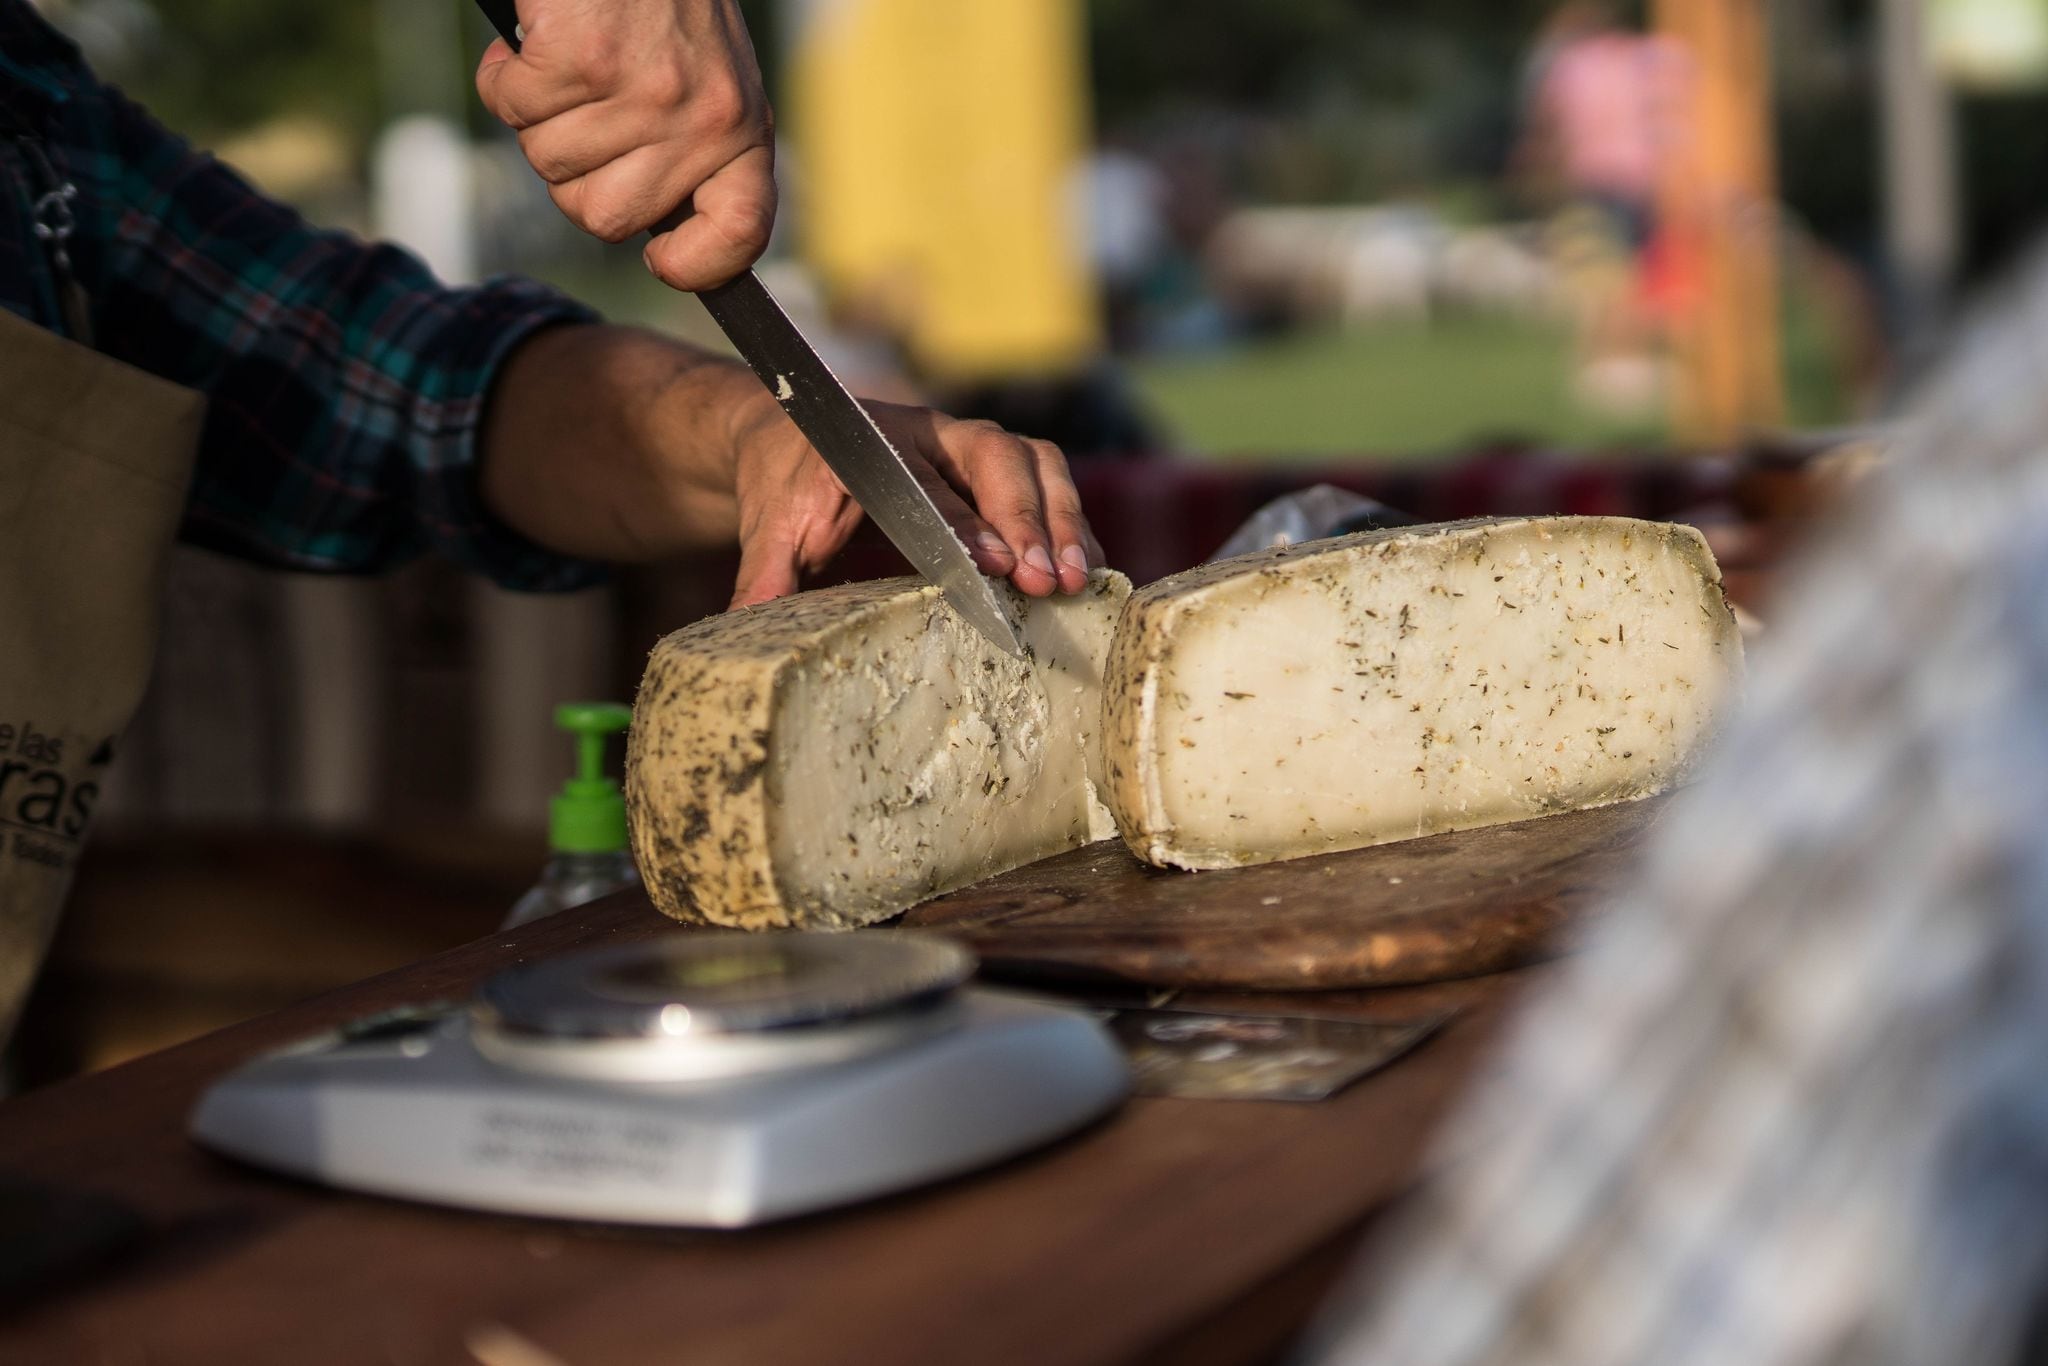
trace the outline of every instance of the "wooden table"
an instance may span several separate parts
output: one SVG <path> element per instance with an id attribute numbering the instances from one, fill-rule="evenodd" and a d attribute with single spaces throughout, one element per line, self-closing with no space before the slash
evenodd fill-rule
<path id="1" fill-rule="evenodd" d="M 856 1209 L 741 1233 L 626 1231 L 452 1212 L 333 1192 L 257 1173 L 201 1153 L 183 1137 L 183 1120 L 203 1086 L 263 1048 L 387 1005 L 466 994 L 488 972 L 541 954 L 674 932 L 635 893 L 487 939 L 100 1074 L 0 1103 L 0 1174 L 114 1197 L 141 1213 L 149 1231 L 126 1255 L 0 1322 L 0 1363 L 482 1363 L 486 1366 L 610 1363 L 972 1363 L 976 1365 L 1264 1360 L 1293 1335 L 1372 1217 L 1413 1182 L 1427 1137 L 1473 1066 L 1523 972 L 1436 986 L 1340 994 L 1201 998 L 1248 1007 L 1397 1019 L 1457 1004 L 1465 1013 L 1419 1051 L 1320 1105 L 1139 1099 L 1088 1132 L 996 1170 Z"/>

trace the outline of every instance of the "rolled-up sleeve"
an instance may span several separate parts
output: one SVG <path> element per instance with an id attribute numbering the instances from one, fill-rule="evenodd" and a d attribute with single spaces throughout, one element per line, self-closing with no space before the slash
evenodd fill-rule
<path id="1" fill-rule="evenodd" d="M 503 277 L 472 288 L 447 288 L 406 251 L 312 226 L 208 156 L 194 151 L 117 93 L 100 87 L 82 103 L 101 103 L 105 119 L 93 166 L 72 169 L 99 182 L 95 202 L 103 218 L 80 244 L 92 289 L 98 345 L 113 356 L 206 393 L 210 405 L 184 532 L 187 541 L 280 567 L 359 573 L 385 570 L 433 550 L 507 587 L 539 591 L 583 587 L 602 578 L 602 567 L 550 552 L 497 521 L 480 497 L 481 436 L 490 389 L 512 351 L 542 328 L 597 320 L 592 311 L 534 282 Z"/>

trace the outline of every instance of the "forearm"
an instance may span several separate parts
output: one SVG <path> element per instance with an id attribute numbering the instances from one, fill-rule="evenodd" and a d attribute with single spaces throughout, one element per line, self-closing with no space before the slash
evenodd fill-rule
<path id="1" fill-rule="evenodd" d="M 470 484 L 495 519 L 531 542 L 583 560 L 650 561 L 693 549 L 740 546 L 733 602 L 745 607 L 795 590 L 845 545 L 862 513 L 763 385 L 744 367 L 649 332 L 589 324 L 550 327 L 516 346 L 489 385 L 480 437 L 480 480 Z M 1084 591 L 1089 566 L 1103 563 L 1065 461 L 1056 446 L 1007 433 L 992 423 L 956 420 L 926 409 L 871 403 L 868 410 L 984 574 L 1006 577 L 1027 595 Z"/>
<path id="2" fill-rule="evenodd" d="M 627 327 L 591 325 L 550 328 L 520 347 L 502 369 L 489 394 L 482 440 L 482 489 L 486 504 L 504 523 L 538 543 L 569 555 L 616 562 L 643 562 L 692 550 L 733 544 L 739 527 L 733 464 L 741 425 L 773 405 L 753 375 L 740 365 L 657 334 Z"/>
<path id="3" fill-rule="evenodd" d="M 62 152 L 82 187 L 75 261 L 92 295 L 99 346 L 112 357 L 207 395 L 210 404 L 184 526 L 185 538 L 212 550 L 292 569 L 363 573 L 387 571 L 428 549 L 508 587 L 542 591 L 591 581 L 593 566 L 547 552 L 487 514 L 474 473 L 480 415 L 490 384 L 529 338 L 595 316 L 531 281 L 500 280 L 474 289 L 446 289 L 416 259 L 393 247 L 315 228 L 288 207 L 263 197 L 222 164 L 192 150 L 115 91 L 93 86 L 81 70 Z"/>

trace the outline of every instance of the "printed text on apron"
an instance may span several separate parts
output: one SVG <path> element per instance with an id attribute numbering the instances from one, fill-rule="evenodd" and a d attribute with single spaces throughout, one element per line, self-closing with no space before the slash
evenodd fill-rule
<path id="1" fill-rule="evenodd" d="M 157 638 L 161 578 L 185 503 L 204 410 L 204 398 L 0 311 L 0 1040 L 4 1040 L 45 950 L 88 830 L 105 768 L 144 691 Z"/>

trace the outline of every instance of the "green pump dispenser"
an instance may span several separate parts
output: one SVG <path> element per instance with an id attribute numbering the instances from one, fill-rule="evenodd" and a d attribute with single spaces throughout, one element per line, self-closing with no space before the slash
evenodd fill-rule
<path id="1" fill-rule="evenodd" d="M 605 774 L 605 753 L 608 736 L 625 731 L 631 723 L 631 709 L 614 703 L 569 703 L 558 706 L 554 714 L 555 725 L 577 736 L 577 772 L 550 801 L 550 847 L 558 853 L 599 854 L 623 851 L 628 843 L 626 811 L 619 783 Z"/>

